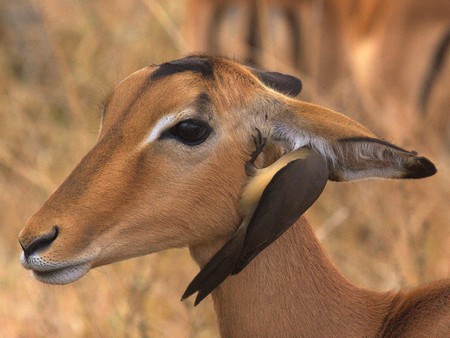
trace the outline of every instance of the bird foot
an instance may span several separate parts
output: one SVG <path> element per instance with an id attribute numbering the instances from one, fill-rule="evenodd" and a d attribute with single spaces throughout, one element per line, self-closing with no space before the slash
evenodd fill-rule
<path id="1" fill-rule="evenodd" d="M 252 135 L 253 140 L 256 148 L 251 154 L 251 156 L 250 160 L 246 162 L 245 169 L 248 176 L 252 176 L 255 174 L 255 170 L 254 163 L 259 155 L 260 155 L 267 143 L 267 138 L 263 137 L 260 130 L 256 127 L 257 134 L 256 136 Z"/>

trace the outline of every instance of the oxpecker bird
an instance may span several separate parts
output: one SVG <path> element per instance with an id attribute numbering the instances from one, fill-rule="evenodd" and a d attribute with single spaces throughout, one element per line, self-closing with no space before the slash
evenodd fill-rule
<path id="1" fill-rule="evenodd" d="M 240 200 L 240 210 L 243 218 L 242 222 L 233 236 L 211 259 L 201 270 L 189 285 L 183 295 L 182 300 L 198 292 L 195 302 L 195 306 L 199 303 L 230 275 L 236 274 L 243 270 L 257 255 L 286 231 L 316 200 L 322 192 L 328 179 L 329 173 L 326 160 L 316 152 L 306 147 L 290 152 L 282 156 L 270 166 L 257 170 L 253 163 L 265 145 L 266 141 L 258 130 L 258 136 L 254 137 L 256 148 L 251 159 L 246 165 L 246 171 L 250 178 L 242 193 Z"/>

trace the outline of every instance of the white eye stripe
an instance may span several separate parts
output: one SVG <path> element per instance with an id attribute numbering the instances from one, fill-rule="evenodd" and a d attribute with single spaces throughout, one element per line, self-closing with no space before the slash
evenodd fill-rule
<path id="1" fill-rule="evenodd" d="M 175 115 L 171 115 L 169 116 L 165 116 L 159 120 L 151 131 L 149 135 L 145 140 L 145 144 L 148 144 L 154 141 L 160 136 L 162 132 L 170 126 L 173 125 L 175 120 L 176 120 L 176 116 Z"/>
<path id="2" fill-rule="evenodd" d="M 188 108 L 178 113 L 171 115 L 165 116 L 159 119 L 156 123 L 146 139 L 145 138 L 144 144 L 148 144 L 158 139 L 162 132 L 170 127 L 174 126 L 177 122 L 187 118 L 195 114 L 194 110 Z"/>

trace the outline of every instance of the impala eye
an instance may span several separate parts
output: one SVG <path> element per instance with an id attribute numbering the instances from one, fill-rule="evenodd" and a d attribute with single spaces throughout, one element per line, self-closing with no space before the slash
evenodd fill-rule
<path id="1" fill-rule="evenodd" d="M 205 122 L 201 120 L 197 119 L 189 119 L 180 122 L 169 130 L 169 134 L 173 137 L 185 144 L 190 146 L 194 146 L 199 144 L 205 141 L 209 135 L 211 131 L 211 127 Z"/>

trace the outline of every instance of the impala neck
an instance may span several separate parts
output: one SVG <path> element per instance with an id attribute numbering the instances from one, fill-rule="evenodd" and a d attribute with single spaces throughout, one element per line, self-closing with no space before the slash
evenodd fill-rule
<path id="1" fill-rule="evenodd" d="M 309 336 L 326 337 L 377 336 L 382 327 L 385 316 L 395 295 L 391 293 L 378 293 L 358 288 L 345 279 L 332 265 L 322 250 L 305 218 L 301 218 L 285 234 L 266 249 L 239 274 L 226 279 L 212 294 L 220 331 L 223 337 L 290 337 Z M 191 254 L 202 267 L 223 243 L 215 243 L 207 247 L 199 247 L 191 248 Z"/>

